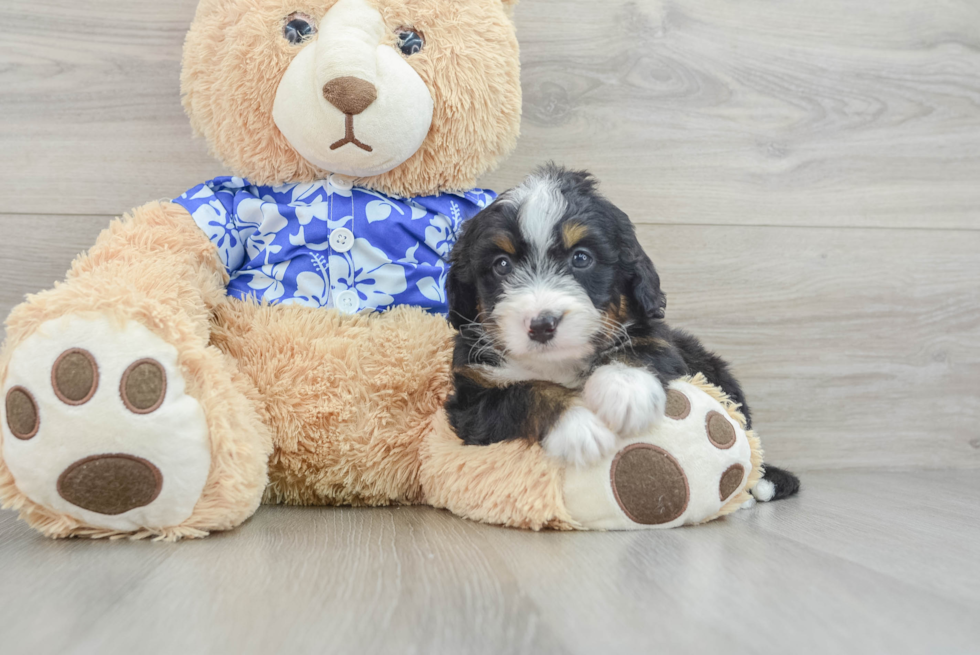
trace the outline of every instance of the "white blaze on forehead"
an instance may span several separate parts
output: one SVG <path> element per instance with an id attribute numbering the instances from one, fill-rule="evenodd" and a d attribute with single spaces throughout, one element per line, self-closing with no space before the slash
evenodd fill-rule
<path id="1" fill-rule="evenodd" d="M 511 199 L 520 205 L 518 219 L 522 235 L 535 251 L 539 258 L 543 257 L 551 245 L 555 229 L 567 209 L 567 204 L 556 179 L 545 176 L 534 176 L 528 178 L 523 184 L 512 191 Z"/>

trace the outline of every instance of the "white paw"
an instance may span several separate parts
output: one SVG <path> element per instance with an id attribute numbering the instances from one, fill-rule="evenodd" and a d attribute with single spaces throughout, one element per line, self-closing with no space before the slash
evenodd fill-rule
<path id="1" fill-rule="evenodd" d="M 773 483 L 765 479 L 760 479 L 756 485 L 752 488 L 751 493 L 755 499 L 761 502 L 767 502 L 771 500 L 775 494 L 775 487 Z"/>
<path id="2" fill-rule="evenodd" d="M 632 367 L 619 363 L 614 363 L 598 367 L 586 383 L 583 392 L 584 404 L 601 419 L 613 432 L 625 436 L 637 435 L 648 430 L 663 419 L 666 405 L 666 392 L 657 377 L 645 369 Z"/>
<path id="3" fill-rule="evenodd" d="M 546 453 L 552 457 L 577 466 L 586 466 L 612 453 L 617 446 L 617 438 L 593 412 L 583 406 L 573 406 L 564 412 L 542 443 Z"/>
<path id="4" fill-rule="evenodd" d="M 116 324 L 102 317 L 67 316 L 46 322 L 12 352 L 3 388 L 3 458 L 20 491 L 36 503 L 72 516 L 89 526 L 121 531 L 175 526 L 190 516 L 203 490 L 211 465 L 209 430 L 202 406 L 185 392 L 185 382 L 179 367 L 177 349 L 138 323 Z"/>

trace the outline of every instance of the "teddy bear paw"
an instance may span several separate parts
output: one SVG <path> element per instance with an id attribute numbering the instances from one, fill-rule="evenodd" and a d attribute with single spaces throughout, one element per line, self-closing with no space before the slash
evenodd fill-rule
<path id="1" fill-rule="evenodd" d="M 581 526 L 590 529 L 618 529 L 663 528 L 702 522 L 733 510 L 751 496 L 740 494 L 752 478 L 753 460 L 761 457 L 753 440 L 717 399 L 703 389 L 687 381 L 675 380 L 669 386 L 663 403 L 665 418 L 648 429 L 618 441 L 618 447 L 586 468 L 566 468 L 564 480 L 565 505 L 571 517 Z"/>
<path id="2" fill-rule="evenodd" d="M 646 431 L 663 419 L 666 405 L 666 393 L 659 379 L 647 370 L 618 363 L 614 363 L 598 367 L 585 384 L 582 395 L 586 406 L 590 409 L 616 434 L 630 436 Z"/>
<path id="3" fill-rule="evenodd" d="M 103 317 L 69 315 L 44 323 L 12 352 L 4 385 L 2 460 L 13 476 L 18 490 L 33 502 L 69 516 L 91 527 L 120 531 L 176 525 L 190 516 L 207 480 L 211 462 L 208 427 L 204 411 L 196 399 L 187 394 L 176 348 L 134 321 L 116 324 Z"/>

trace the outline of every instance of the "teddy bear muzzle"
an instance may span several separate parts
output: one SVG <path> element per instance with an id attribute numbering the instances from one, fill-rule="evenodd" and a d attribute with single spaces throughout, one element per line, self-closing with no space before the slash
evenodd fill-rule
<path id="1" fill-rule="evenodd" d="M 419 73 L 390 42 L 390 30 L 378 8 L 365 0 L 339 0 L 322 16 L 316 35 L 298 50 L 280 80 L 273 105 L 272 117 L 277 128 L 298 154 L 324 171 L 357 177 L 380 175 L 397 167 L 418 151 L 428 134 L 434 111 L 433 97 Z"/>

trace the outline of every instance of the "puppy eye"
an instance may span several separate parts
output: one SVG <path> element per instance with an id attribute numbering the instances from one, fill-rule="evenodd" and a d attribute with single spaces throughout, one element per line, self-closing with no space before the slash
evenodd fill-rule
<path id="1" fill-rule="evenodd" d="M 505 256 L 501 256 L 495 260 L 492 267 L 495 274 L 501 277 L 508 275 L 512 270 L 512 264 L 509 258 Z"/>
<path id="2" fill-rule="evenodd" d="M 421 51 L 424 46 L 424 37 L 418 32 L 410 28 L 404 27 L 395 31 L 399 41 L 398 47 L 404 55 L 409 56 L 413 55 Z"/>
<path id="3" fill-rule="evenodd" d="M 573 253 L 571 260 L 571 263 L 574 268 L 583 269 L 590 267 L 593 263 L 593 257 L 586 250 L 578 250 Z"/>
<path id="4" fill-rule="evenodd" d="M 299 12 L 295 12 L 286 17 L 286 22 L 283 28 L 283 36 L 291 45 L 297 45 L 303 42 L 316 33 L 315 21 L 308 15 Z"/>

